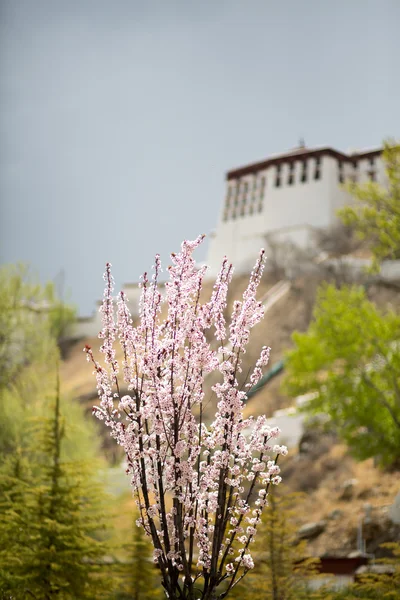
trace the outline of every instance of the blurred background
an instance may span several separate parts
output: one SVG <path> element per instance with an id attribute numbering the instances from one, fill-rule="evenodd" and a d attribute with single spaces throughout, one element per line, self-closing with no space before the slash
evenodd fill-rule
<path id="1" fill-rule="evenodd" d="M 251 369 L 264 343 L 272 347 L 271 362 L 259 387 L 248 395 L 247 414 L 266 414 L 282 428 L 291 451 L 283 468 L 287 485 L 270 514 L 283 517 L 267 517 L 256 550 L 260 566 L 249 587 L 239 588 L 235 597 L 280 600 L 307 598 L 375 598 L 400 591 L 398 558 L 400 534 L 400 267 L 399 38 L 400 0 L 146 0 L 1 0 L 0 7 L 0 466 L 0 598 L 96 598 L 145 600 L 162 596 L 148 543 L 133 524 L 137 517 L 124 472 L 123 456 L 89 413 L 97 397 L 91 370 L 81 355 L 85 342 L 98 349 L 98 303 L 102 296 L 104 263 L 111 261 L 117 289 L 127 285 L 137 306 L 134 285 L 160 252 L 164 266 L 183 240 L 208 235 L 196 255 L 200 264 L 212 255 L 210 241 L 224 239 L 224 207 L 230 203 L 225 174 L 245 165 L 289 160 L 296 151 L 317 160 L 320 148 L 340 165 L 377 159 L 377 174 L 357 178 L 339 170 L 339 184 L 347 187 L 340 207 L 353 206 L 315 232 L 313 248 L 269 239 L 270 262 L 258 292 L 268 312 L 246 355 L 245 367 Z M 47 580 L 48 564 L 57 564 L 58 573 L 67 568 L 64 546 L 76 548 L 70 579 Z M 245 288 L 245 277 L 240 269 L 229 293 L 228 309 Z M 288 556 L 281 572 L 278 592 L 270 587 L 278 554 Z M 60 445 L 64 472 L 58 474 L 62 493 L 55 497 L 53 484 Z M 371 585 L 364 588 L 359 569 L 377 568 Z M 275 527 L 284 532 L 280 546 L 266 552 Z M 267 208 L 272 219 L 282 208 L 278 201 Z M 65 508 L 74 504 L 80 516 L 74 521 Z M 47 518 L 41 521 L 39 507 L 47 502 Z M 299 572 L 298 567 L 308 556 L 314 560 Z M 212 292 L 212 282 L 205 283 L 204 298 Z M 49 517 L 57 508 L 58 520 Z"/>
<path id="2" fill-rule="evenodd" d="M 1 4 L 0 57 L 1 79 L 0 254 L 2 262 L 29 261 L 44 282 L 64 272 L 65 286 L 81 314 L 89 314 L 102 291 L 101 275 L 105 261 L 114 262 L 117 284 L 135 280 L 149 267 L 156 251 L 167 259 L 183 240 L 215 229 L 224 192 L 224 175 L 227 170 L 293 148 L 302 137 L 308 146 L 330 146 L 340 149 L 375 147 L 398 130 L 399 79 L 396 75 L 399 53 L 398 26 L 400 6 L 397 0 L 305 1 L 211 1 L 59 0 L 3 0 Z"/>

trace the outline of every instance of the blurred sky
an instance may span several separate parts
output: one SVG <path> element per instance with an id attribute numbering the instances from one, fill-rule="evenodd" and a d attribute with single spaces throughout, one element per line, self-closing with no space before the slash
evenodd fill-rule
<path id="1" fill-rule="evenodd" d="M 302 136 L 308 146 L 329 145 L 343 150 L 379 145 L 385 136 L 399 136 L 400 78 L 400 0 L 23 0 L 0 1 L 0 256 L 2 262 L 28 261 L 45 281 L 65 271 L 65 285 L 82 314 L 89 314 L 103 291 L 102 274 L 105 260 L 112 261 L 117 284 L 137 280 L 140 273 L 152 264 L 154 254 L 159 251 L 167 262 L 169 252 L 178 248 L 181 240 L 214 229 L 222 200 L 225 170 L 295 147 Z M 205 259 L 206 247 L 197 256 Z"/>

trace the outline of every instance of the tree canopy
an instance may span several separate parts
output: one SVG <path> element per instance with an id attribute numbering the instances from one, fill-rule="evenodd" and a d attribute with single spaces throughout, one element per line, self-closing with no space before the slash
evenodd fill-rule
<path id="1" fill-rule="evenodd" d="M 56 597 L 62 600 L 103 598 L 106 587 L 102 573 L 107 547 L 102 538 L 109 516 L 105 510 L 105 499 L 100 486 L 95 480 L 92 465 L 82 461 L 70 461 L 65 458 L 64 445 L 69 426 L 61 414 L 59 391 L 48 409 L 46 415 L 30 423 L 29 444 L 8 456 L 1 470 L 0 494 L 2 498 L 0 505 L 0 591 L 6 598 L 24 599 L 29 597 L 44 600 Z"/>
<path id="2" fill-rule="evenodd" d="M 44 286 L 38 283 L 29 269 L 22 265 L 7 265 L 0 268 L 0 453 L 13 451 L 19 443 L 17 438 L 24 435 L 26 418 L 28 418 L 43 405 L 43 396 L 50 374 L 54 372 L 54 368 L 58 359 L 58 343 L 75 317 L 75 310 L 58 298 L 53 284 L 49 283 Z"/>
<path id="3" fill-rule="evenodd" d="M 326 413 L 340 435 L 358 458 L 378 457 L 382 464 L 397 462 L 400 457 L 400 315 L 390 311 L 382 312 L 368 299 L 363 288 L 354 286 L 337 289 L 329 284 L 319 290 L 312 321 L 306 333 L 293 333 L 294 348 L 287 355 L 285 388 L 293 396 L 315 391 L 315 397 L 306 404 L 307 412 L 317 414 Z"/>
<path id="4" fill-rule="evenodd" d="M 384 187 L 374 182 L 363 184 L 352 183 L 347 187 L 356 201 L 355 205 L 341 209 L 338 213 L 345 225 L 351 226 L 360 237 L 368 241 L 374 257 L 374 267 L 378 268 L 379 263 L 385 259 L 400 259 L 400 143 L 387 142 L 384 146 L 383 158 L 387 177 L 387 186 Z"/>

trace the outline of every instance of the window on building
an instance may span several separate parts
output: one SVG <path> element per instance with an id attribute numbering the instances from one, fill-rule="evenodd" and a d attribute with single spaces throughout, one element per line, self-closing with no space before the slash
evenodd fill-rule
<path id="1" fill-rule="evenodd" d="M 227 190 L 226 201 L 225 203 L 227 208 L 229 208 L 231 202 L 232 192 L 232 188 L 230 185 Z"/>
<path id="2" fill-rule="evenodd" d="M 235 209 L 238 206 L 239 202 L 239 198 L 241 186 L 240 181 L 237 181 L 235 189 L 234 199 L 233 204 Z"/>
<path id="3" fill-rule="evenodd" d="M 252 215 L 254 211 L 254 206 L 252 203 L 249 207 L 249 214 Z"/>
<path id="4" fill-rule="evenodd" d="M 261 179 L 260 190 L 260 195 L 261 201 L 264 197 L 265 193 L 266 182 L 266 178 L 264 175 Z"/>
<path id="5" fill-rule="evenodd" d="M 289 185 L 293 185 L 294 181 L 294 171 L 295 163 L 293 162 L 289 164 L 288 184 Z"/>
<path id="6" fill-rule="evenodd" d="M 349 177 L 349 179 L 352 183 L 356 183 L 358 179 L 358 164 L 357 160 L 353 160 L 352 162 L 353 172 Z"/>
<path id="7" fill-rule="evenodd" d="M 373 157 L 369 159 L 369 163 L 371 167 L 374 167 L 375 165 L 375 158 Z"/>
<path id="8" fill-rule="evenodd" d="M 256 173 L 253 177 L 252 183 L 251 196 L 251 203 L 254 203 L 255 201 L 256 192 L 257 188 L 257 175 Z"/>
<path id="9" fill-rule="evenodd" d="M 264 177 L 263 175 L 260 181 L 260 191 L 257 208 L 257 211 L 260 212 L 262 211 L 263 203 L 265 195 L 266 183 L 267 183 L 265 175 Z"/>
<path id="10" fill-rule="evenodd" d="M 321 158 L 317 156 L 315 164 L 314 178 L 315 180 L 319 180 L 321 177 Z"/>
<path id="11" fill-rule="evenodd" d="M 228 210 L 226 208 L 223 214 L 223 221 L 227 221 L 229 216 Z"/>
<path id="12" fill-rule="evenodd" d="M 343 161 L 339 160 L 338 163 L 338 182 L 341 184 L 345 183 L 344 182 Z"/>
<path id="13" fill-rule="evenodd" d="M 369 178 L 369 180 L 372 182 L 376 182 L 376 172 L 375 170 L 371 170 L 368 172 Z"/>
<path id="14" fill-rule="evenodd" d="M 275 183 L 275 187 L 280 187 L 281 185 L 281 165 L 277 165 L 276 168 L 276 174 Z"/>
<path id="15" fill-rule="evenodd" d="M 302 163 L 301 181 L 303 183 L 305 183 L 307 180 L 307 162 L 305 159 Z"/>

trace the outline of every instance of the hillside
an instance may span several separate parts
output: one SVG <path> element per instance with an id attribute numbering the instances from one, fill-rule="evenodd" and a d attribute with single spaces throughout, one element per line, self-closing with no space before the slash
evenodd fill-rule
<path id="1" fill-rule="evenodd" d="M 372 460 L 357 463 L 349 454 L 346 448 L 334 438 L 315 430 L 305 432 L 299 449 L 292 449 L 283 466 L 285 489 L 304 492 L 306 496 L 305 501 L 299 506 L 298 523 L 299 527 L 311 522 L 319 524 L 320 533 L 312 535 L 309 544 L 310 551 L 317 556 L 326 553 L 345 555 L 355 550 L 357 546 L 357 532 L 361 518 L 367 511 L 370 521 L 363 527 L 368 551 L 375 552 L 380 542 L 399 537 L 399 529 L 388 522 L 388 510 L 400 488 L 400 474 L 379 471 L 374 465 Z M 318 280 L 314 278 L 299 278 L 292 282 L 289 290 L 270 308 L 261 324 L 254 330 L 249 348 L 244 358 L 243 378 L 254 364 L 263 345 L 268 345 L 272 348 L 270 366 L 279 361 L 290 346 L 293 331 L 306 329 L 311 317 Z M 92 367 L 88 364 L 82 351 L 84 344 L 90 344 L 96 352 L 101 344 L 98 338 L 77 341 L 62 366 L 61 374 L 64 393 L 84 403 L 89 412 L 97 397 Z M 245 413 L 256 415 L 264 413 L 270 416 L 277 410 L 290 406 L 294 402 L 280 390 L 283 373 L 276 377 L 248 402 Z M 400 309 L 400 294 L 398 290 L 380 286 L 370 286 L 368 294 L 378 305 Z M 104 450 L 111 462 L 119 461 L 121 455 L 103 427 L 99 423 L 99 433 L 102 437 Z M 233 280 L 229 296 L 229 304 L 242 294 L 247 282 L 246 277 Z M 265 275 L 260 288 L 260 298 L 277 282 L 271 275 Z M 204 300 L 211 292 L 212 286 L 208 284 L 204 291 Z M 208 408 L 208 418 L 212 417 L 215 408 L 210 404 Z"/>

